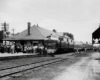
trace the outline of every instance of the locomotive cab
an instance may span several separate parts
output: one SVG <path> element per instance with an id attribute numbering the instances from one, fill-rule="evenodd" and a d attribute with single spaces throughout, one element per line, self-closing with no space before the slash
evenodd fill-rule
<path id="1" fill-rule="evenodd" d="M 47 49 L 47 52 L 48 54 L 55 53 L 57 49 L 58 40 L 57 42 L 57 40 L 46 40 L 45 39 L 44 44 Z"/>

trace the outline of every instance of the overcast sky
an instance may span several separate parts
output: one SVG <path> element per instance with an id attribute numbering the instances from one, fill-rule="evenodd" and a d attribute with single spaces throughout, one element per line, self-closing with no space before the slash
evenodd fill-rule
<path id="1" fill-rule="evenodd" d="M 86 42 L 86 41 L 91 42 L 92 32 L 98 28 L 99 27 L 100 19 L 100 0 L 0 0 L 0 24 L 2 23 L 5 21 L 8 23 L 9 23 L 10 31 L 14 28 L 15 30 L 15 32 L 20 32 L 26 29 L 27 27 L 27 22 L 31 22 L 32 25 L 37 24 L 41 27 L 51 30 L 55 29 L 59 32 L 69 32 L 73 34 L 75 39 L 76 40 Z M 2 26 L 0 25 L 0 29 Z"/>

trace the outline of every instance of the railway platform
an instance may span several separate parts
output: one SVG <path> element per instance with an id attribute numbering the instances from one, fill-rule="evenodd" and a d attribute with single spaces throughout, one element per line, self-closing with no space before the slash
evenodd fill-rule
<path id="1" fill-rule="evenodd" d="M 14 54 L 10 53 L 0 53 L 0 61 L 7 60 L 18 59 L 23 58 L 27 58 L 31 57 L 29 58 L 34 57 L 44 57 L 42 55 L 38 55 L 38 53 L 23 53 L 19 52 L 21 53 L 12 53 Z M 56 58 L 59 57 L 63 58 L 68 57 L 72 55 L 76 55 L 73 53 L 69 53 L 65 54 L 55 55 Z M 50 57 L 50 55 L 45 56 L 48 57 Z"/>
<path id="2" fill-rule="evenodd" d="M 14 54 L 10 53 L 0 53 L 0 60 L 3 60 L 16 59 L 28 57 L 33 57 L 37 55 L 37 53 L 12 53 Z"/>
<path id="3" fill-rule="evenodd" d="M 12 53 L 14 54 L 10 53 L 0 53 L 0 58 L 3 57 L 8 57 L 13 56 L 17 56 L 30 55 L 35 55 L 37 53 L 28 54 L 30 53 Z"/>

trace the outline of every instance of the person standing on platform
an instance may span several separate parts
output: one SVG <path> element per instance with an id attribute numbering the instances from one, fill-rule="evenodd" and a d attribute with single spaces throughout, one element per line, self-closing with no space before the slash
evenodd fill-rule
<path id="1" fill-rule="evenodd" d="M 29 53 L 29 46 L 27 46 L 27 53 Z"/>
<path id="2" fill-rule="evenodd" d="M 26 53 L 28 53 L 28 46 L 26 44 Z"/>
<path id="3" fill-rule="evenodd" d="M 27 47 L 28 46 L 24 45 L 24 53 L 26 53 Z"/>
<path id="4" fill-rule="evenodd" d="M 43 50 L 44 46 L 42 45 L 41 44 L 40 49 L 41 55 L 43 55 Z"/>
<path id="5" fill-rule="evenodd" d="M 48 55 L 47 52 L 47 47 L 44 47 L 43 50 L 43 55 L 47 56 Z"/>
<path id="6" fill-rule="evenodd" d="M 36 45 L 32 47 L 34 48 L 34 53 L 37 53 L 38 51 L 38 46 Z"/>
<path id="7" fill-rule="evenodd" d="M 11 45 L 11 53 L 14 53 L 14 45 Z"/>
<path id="8" fill-rule="evenodd" d="M 32 44 L 31 49 L 32 47 L 32 53 L 34 53 L 34 49 Z"/>
<path id="9" fill-rule="evenodd" d="M 1 53 L 4 53 L 4 47 L 5 46 L 1 45 Z"/>
<path id="10" fill-rule="evenodd" d="M 29 44 L 29 53 L 31 53 L 31 46 Z"/>
<path id="11" fill-rule="evenodd" d="M 30 48 L 31 46 L 31 53 L 33 53 L 33 46 L 31 44 Z"/>
<path id="12" fill-rule="evenodd" d="M 87 51 L 87 50 L 88 49 L 84 48 L 85 50 L 85 55 Z"/>
<path id="13" fill-rule="evenodd" d="M 1 52 L 1 44 L 0 46 L 0 54 Z"/>
<path id="14" fill-rule="evenodd" d="M 10 45 L 8 45 L 8 53 L 10 53 Z"/>

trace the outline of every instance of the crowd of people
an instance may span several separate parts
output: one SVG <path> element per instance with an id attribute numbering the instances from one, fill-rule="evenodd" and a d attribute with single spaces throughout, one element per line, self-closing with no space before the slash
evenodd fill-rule
<path id="1" fill-rule="evenodd" d="M 33 45 L 35 46 L 31 45 L 23 45 L 25 46 L 19 45 L 13 45 L 15 44 L 9 45 L 5 45 L 1 44 L 0 47 L 0 53 L 17 53 L 21 52 L 26 53 L 34 53 L 43 54 L 47 54 L 47 52 L 46 47 L 45 47 L 42 45 Z"/>

